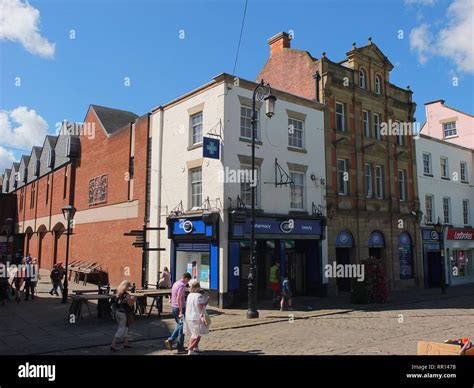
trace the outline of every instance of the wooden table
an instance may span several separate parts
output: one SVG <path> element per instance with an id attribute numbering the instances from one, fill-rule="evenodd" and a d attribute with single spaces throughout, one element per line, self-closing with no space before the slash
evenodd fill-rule
<path id="1" fill-rule="evenodd" d="M 92 316 L 89 305 L 88 301 L 93 300 L 98 300 L 98 316 L 101 317 L 103 312 L 101 309 L 101 301 L 109 301 L 115 298 L 115 295 L 107 294 L 101 294 L 95 293 L 97 294 L 87 294 L 73 295 L 69 295 L 69 297 L 72 301 L 69 311 L 70 314 L 74 314 L 75 317 L 82 318 L 82 306 L 84 303 L 87 307 L 89 315 L 92 319 Z"/>
<path id="2" fill-rule="evenodd" d="M 145 314 L 146 312 L 146 298 L 148 297 L 153 298 L 153 300 L 148 313 L 147 316 L 150 317 L 153 308 L 156 302 L 156 298 L 160 298 L 161 302 L 164 296 L 171 296 L 171 289 L 159 289 L 157 290 L 140 290 L 129 294 L 132 296 L 136 297 L 138 302 L 138 299 L 145 300 Z M 140 315 L 143 315 L 142 309 L 140 308 L 139 303 L 137 303 L 135 311 L 138 311 Z M 157 306 L 158 313 L 158 317 L 162 316 L 161 315 L 162 309 L 162 301 L 161 306 Z"/>

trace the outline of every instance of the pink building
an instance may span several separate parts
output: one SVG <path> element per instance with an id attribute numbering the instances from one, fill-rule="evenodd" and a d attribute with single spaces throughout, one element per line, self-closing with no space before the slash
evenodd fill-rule
<path id="1" fill-rule="evenodd" d="M 426 121 L 422 128 L 422 134 L 465 147 L 474 149 L 474 116 L 468 113 L 465 113 L 450 107 L 446 106 L 444 100 L 436 100 L 436 101 L 425 103 L 426 111 Z"/>

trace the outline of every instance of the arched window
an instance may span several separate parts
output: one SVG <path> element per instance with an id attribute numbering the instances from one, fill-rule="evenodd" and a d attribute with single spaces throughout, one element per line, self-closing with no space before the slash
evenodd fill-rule
<path id="1" fill-rule="evenodd" d="M 359 71 L 359 84 L 360 88 L 365 89 L 366 89 L 366 74 L 365 70 L 361 68 Z"/>
<path id="2" fill-rule="evenodd" d="M 378 75 L 376 75 L 375 80 L 375 90 L 376 94 L 381 94 L 381 77 Z"/>

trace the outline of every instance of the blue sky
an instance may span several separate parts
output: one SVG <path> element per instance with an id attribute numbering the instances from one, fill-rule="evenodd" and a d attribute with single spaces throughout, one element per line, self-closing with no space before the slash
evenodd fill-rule
<path id="1" fill-rule="evenodd" d="M 35 24 L 16 31 L 16 24 L 2 29 L 0 16 L 0 169 L 13 157 L 18 158 L 22 153 L 14 150 L 43 144 L 39 140 L 45 132 L 54 133 L 56 123 L 64 120 L 83 121 L 88 105 L 92 103 L 132 111 L 140 115 L 206 82 L 219 73 L 233 71 L 245 0 L 211 1 L 136 1 L 88 0 L 76 1 L 30 0 L 30 7 L 39 13 L 37 19 L 30 8 L 29 18 L 23 18 L 25 24 Z M 402 87 L 411 86 L 418 107 L 416 116 L 419 121 L 424 119 L 424 102 L 443 98 L 447 105 L 474 114 L 473 47 L 472 21 L 472 5 L 467 11 L 471 16 L 466 20 L 466 2 L 471 0 L 388 0 L 284 1 L 249 0 L 236 74 L 243 78 L 254 79 L 268 57 L 267 39 L 279 31 L 295 31 L 291 47 L 307 50 L 318 59 L 325 50 L 329 59 L 336 61 L 342 60 L 354 41 L 359 46 L 366 45 L 369 35 L 395 66 L 391 74 L 391 82 Z M 27 11 L 19 5 L 23 0 L 0 0 L 19 12 Z M 125 76 L 130 78 L 130 87 L 124 85 Z M 458 86 L 453 86 L 453 77 L 457 77 Z M 75 39 L 70 39 L 71 29 L 75 34 Z M 184 39 L 180 39 L 180 29 L 184 34 Z"/>

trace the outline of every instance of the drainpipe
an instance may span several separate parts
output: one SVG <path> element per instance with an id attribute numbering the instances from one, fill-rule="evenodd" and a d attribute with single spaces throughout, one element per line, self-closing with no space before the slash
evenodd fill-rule
<path id="1" fill-rule="evenodd" d="M 357 147 L 358 142 L 356 137 L 355 147 L 356 171 L 356 200 L 357 232 L 357 252 L 358 262 L 359 264 L 361 259 L 360 250 L 360 220 L 359 197 L 359 165 Z M 352 71 L 352 101 L 354 113 L 353 115 L 354 133 L 357 137 L 356 126 L 355 103 L 355 71 Z M 363 137 L 363 132 L 362 135 Z"/>
<path id="2" fill-rule="evenodd" d="M 162 190 L 162 162 L 163 140 L 164 114 L 164 110 L 161 106 L 158 108 L 160 113 L 159 134 L 158 160 L 158 173 L 157 171 L 158 179 L 158 193 L 157 197 L 158 215 L 158 227 L 161 227 L 161 216 L 162 218 L 161 212 L 162 206 L 161 202 L 162 194 L 161 196 Z M 158 230 L 157 233 L 158 239 L 158 243 L 157 247 L 160 248 L 161 246 L 161 235 L 162 231 Z M 159 271 L 161 267 L 161 251 L 158 251 L 158 259 L 157 266 Z M 169 252 L 170 258 L 171 256 L 171 252 Z"/>

